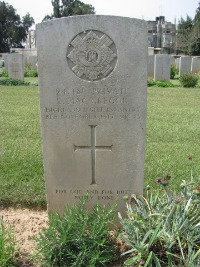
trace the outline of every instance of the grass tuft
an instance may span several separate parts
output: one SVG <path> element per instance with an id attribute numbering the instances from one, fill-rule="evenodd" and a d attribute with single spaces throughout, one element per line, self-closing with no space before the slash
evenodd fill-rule
<path id="1" fill-rule="evenodd" d="M 14 266 L 15 258 L 15 240 L 13 232 L 11 228 L 6 229 L 4 224 L 2 220 L 0 218 L 0 266 L 3 267 L 12 267 Z"/>

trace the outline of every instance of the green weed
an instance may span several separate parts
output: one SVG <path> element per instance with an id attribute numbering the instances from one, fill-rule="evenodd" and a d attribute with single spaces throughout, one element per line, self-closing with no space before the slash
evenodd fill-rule
<path id="1" fill-rule="evenodd" d="M 164 87 L 176 87 L 177 85 L 169 81 L 164 81 L 166 80 L 161 81 L 157 81 L 151 80 L 149 79 L 147 82 L 147 86 L 149 87 L 153 86 Z"/>
<path id="2" fill-rule="evenodd" d="M 171 64 L 170 71 L 170 79 L 174 79 L 177 74 L 178 76 L 179 71 L 175 64 Z"/>
<path id="3" fill-rule="evenodd" d="M 30 83 L 25 81 L 11 78 L 0 78 L 0 85 L 13 86 L 19 86 L 23 85 L 26 86 L 30 84 Z"/>
<path id="4" fill-rule="evenodd" d="M 0 218 L 0 266 L 3 267 L 12 267 L 14 266 L 15 258 L 15 240 L 13 232 L 11 228 L 6 229 L 4 224 Z"/>
<path id="5" fill-rule="evenodd" d="M 199 81 L 198 75 L 190 73 L 186 73 L 188 74 L 185 74 L 181 76 L 180 77 L 179 79 L 182 86 L 188 88 L 195 87 L 198 83 L 198 79 Z"/>
<path id="6" fill-rule="evenodd" d="M 182 182 L 182 191 L 179 193 L 170 190 L 169 185 L 170 176 L 168 175 L 162 178 L 157 178 L 157 183 L 163 186 L 164 192 L 161 194 L 150 189 L 147 190 L 146 197 L 133 195 L 131 200 L 131 204 L 127 204 L 127 211 L 128 219 L 122 219 L 121 215 L 120 218 L 124 231 L 121 237 L 124 241 L 128 243 L 131 249 L 125 252 L 126 255 L 130 254 L 134 255 L 125 261 L 125 265 L 130 266 L 138 266 L 143 261 L 143 266 L 168 267 L 178 266 L 185 267 L 191 266 L 198 267 L 200 263 L 200 211 L 199 207 L 200 203 L 200 181 L 194 182 L 192 179 L 190 183 Z"/>
<path id="7" fill-rule="evenodd" d="M 8 77 L 9 75 L 8 76 L 8 71 L 5 70 L 5 68 L 2 68 L 0 73 L 2 74 L 0 76 L 4 77 Z"/>
<path id="8" fill-rule="evenodd" d="M 36 239 L 37 243 L 37 251 L 33 258 L 43 266 L 70 267 L 89 267 L 108 266 L 109 263 L 113 261 L 116 252 L 115 245 L 116 237 L 110 235 L 109 223 L 113 223 L 114 217 L 114 208 L 105 209 L 96 204 L 91 212 L 86 209 L 87 198 L 83 198 L 78 205 L 68 206 L 63 214 L 51 214 L 49 218 L 49 227 L 41 232 L 38 238 Z"/>
<path id="9" fill-rule="evenodd" d="M 26 66 L 25 68 L 24 77 L 38 77 L 38 74 L 37 69 L 30 66 Z"/>

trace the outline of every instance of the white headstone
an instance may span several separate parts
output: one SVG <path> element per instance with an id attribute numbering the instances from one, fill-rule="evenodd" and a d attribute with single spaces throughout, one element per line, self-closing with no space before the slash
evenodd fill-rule
<path id="1" fill-rule="evenodd" d="M 154 75 L 154 64 L 155 56 L 153 55 L 149 55 L 148 58 L 148 64 L 147 68 L 148 72 L 148 77 L 152 77 L 153 79 Z"/>
<path id="2" fill-rule="evenodd" d="M 8 71 L 8 54 L 4 54 L 4 66 L 6 71 Z"/>
<path id="3" fill-rule="evenodd" d="M 182 56 L 184 57 L 180 57 L 179 70 L 179 76 L 183 75 L 187 73 L 190 73 L 191 71 L 191 64 L 192 58 L 189 56 Z"/>
<path id="4" fill-rule="evenodd" d="M 28 65 L 34 68 L 37 68 L 37 56 L 29 56 L 27 62 L 28 60 Z"/>
<path id="5" fill-rule="evenodd" d="M 180 65 L 180 57 L 177 57 L 175 61 L 176 67 L 179 71 Z"/>
<path id="6" fill-rule="evenodd" d="M 169 81 L 170 79 L 170 72 L 171 60 L 171 56 L 169 55 L 161 54 L 157 54 L 156 56 L 155 54 L 154 71 L 154 80 L 164 80 Z"/>
<path id="7" fill-rule="evenodd" d="M 24 72 L 23 55 L 21 54 L 16 53 L 12 53 L 7 55 L 8 69 L 9 77 L 21 80 L 25 79 L 24 78 Z"/>
<path id="8" fill-rule="evenodd" d="M 37 42 L 41 113 L 44 161 L 48 208 L 49 211 L 62 210 L 66 204 L 76 203 L 85 192 L 89 192 L 89 201 L 91 205 L 98 201 L 105 204 L 112 203 L 117 199 L 120 205 L 124 205 L 123 195 L 138 194 L 143 194 L 144 157 L 145 148 L 146 87 L 147 77 L 147 35 L 146 22 L 141 20 L 120 17 L 87 15 L 57 19 L 45 22 L 37 25 Z"/>
<path id="9" fill-rule="evenodd" d="M 148 54 L 149 56 L 154 55 L 154 47 L 148 47 Z"/>
<path id="10" fill-rule="evenodd" d="M 4 59 L 2 58 L 0 58 L 0 68 L 4 67 Z"/>
<path id="11" fill-rule="evenodd" d="M 200 70 L 200 57 L 193 57 L 192 59 L 191 68 L 191 72 L 194 73 L 198 73 Z"/>
<path id="12" fill-rule="evenodd" d="M 175 57 L 171 55 L 171 65 L 176 66 L 176 58 Z"/>

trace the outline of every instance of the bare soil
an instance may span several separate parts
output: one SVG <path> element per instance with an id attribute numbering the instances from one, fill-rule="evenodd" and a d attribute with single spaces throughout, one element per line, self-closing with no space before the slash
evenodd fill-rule
<path id="1" fill-rule="evenodd" d="M 16 208 L 11 207 L 5 208 L 0 209 L 0 217 L 3 221 L 6 226 L 7 227 L 11 226 L 13 228 L 16 240 L 17 247 L 18 251 L 18 263 L 15 267 L 40 267 L 33 264 L 30 259 L 30 255 L 34 253 L 36 245 L 35 240 L 34 242 L 34 237 L 37 236 L 41 229 L 48 226 L 48 216 L 47 211 L 39 210 L 33 210 L 25 208 Z M 118 250 L 124 250 L 123 244 L 120 240 L 118 245 L 120 249 Z M 124 265 L 120 263 L 111 266 L 114 267 L 123 267 Z"/>
<path id="2" fill-rule="evenodd" d="M 29 256 L 34 252 L 35 246 L 34 236 L 37 236 L 42 228 L 47 227 L 48 223 L 48 217 L 47 212 L 42 210 L 38 211 L 32 210 L 25 208 L 6 208 L 0 210 L 0 217 L 3 221 L 6 227 L 11 226 L 13 227 L 14 232 L 16 239 L 17 248 L 20 254 L 18 255 L 20 263 L 19 266 L 33 266 L 29 260 Z"/>

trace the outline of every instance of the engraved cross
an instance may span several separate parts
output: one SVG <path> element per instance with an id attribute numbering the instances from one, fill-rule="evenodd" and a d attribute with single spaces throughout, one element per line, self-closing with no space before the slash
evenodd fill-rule
<path id="1" fill-rule="evenodd" d="M 99 150 L 112 151 L 112 145 L 110 146 L 96 146 L 96 126 L 98 125 L 89 125 L 91 129 L 91 146 L 78 146 L 74 145 L 74 151 L 81 150 L 90 150 L 91 152 L 91 156 L 92 174 L 92 181 L 91 185 L 97 184 L 96 183 L 96 150 Z"/>

